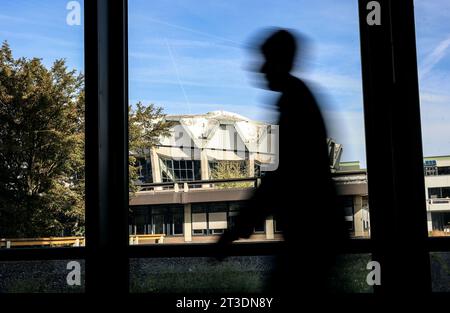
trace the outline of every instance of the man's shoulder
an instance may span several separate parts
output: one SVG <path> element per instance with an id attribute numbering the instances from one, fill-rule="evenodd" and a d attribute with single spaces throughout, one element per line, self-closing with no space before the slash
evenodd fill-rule
<path id="1" fill-rule="evenodd" d="M 316 103 L 316 101 L 310 87 L 300 78 L 293 76 L 289 79 L 288 87 L 285 92 L 286 96 L 291 97 L 300 98 L 304 101 L 315 103 Z"/>

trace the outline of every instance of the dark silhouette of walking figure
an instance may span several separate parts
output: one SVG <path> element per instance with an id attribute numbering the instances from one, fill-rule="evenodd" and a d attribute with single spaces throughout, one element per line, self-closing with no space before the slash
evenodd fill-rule
<path id="1" fill-rule="evenodd" d="M 218 242 L 219 251 L 225 254 L 229 243 L 239 238 L 248 238 L 253 232 L 255 225 L 263 222 L 267 216 L 273 215 L 283 232 L 284 240 L 281 251 L 277 256 L 275 268 L 267 291 L 282 294 L 289 302 L 298 300 L 304 294 L 322 294 L 328 290 L 328 282 L 329 272 L 335 260 L 336 254 L 346 237 L 346 232 L 343 212 L 337 206 L 335 190 L 330 171 L 330 164 L 326 137 L 326 130 L 322 116 L 313 94 L 302 80 L 291 75 L 297 50 L 297 41 L 291 31 L 276 29 L 268 37 L 259 48 L 265 60 L 260 72 L 265 76 L 269 90 L 281 93 L 276 105 L 279 112 L 279 165 L 277 170 L 267 173 L 262 179 L 261 185 L 255 192 L 246 209 L 242 210 L 236 221 L 235 227 L 226 231 Z"/>

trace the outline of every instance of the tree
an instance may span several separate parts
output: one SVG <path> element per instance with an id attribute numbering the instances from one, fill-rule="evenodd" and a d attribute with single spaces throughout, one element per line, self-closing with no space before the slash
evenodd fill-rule
<path id="1" fill-rule="evenodd" d="M 137 186 L 134 183 L 137 179 L 138 168 L 137 163 L 137 157 L 150 158 L 150 149 L 160 143 L 160 138 L 166 136 L 170 136 L 170 128 L 173 124 L 164 119 L 165 115 L 161 107 L 157 107 L 153 104 L 146 106 L 140 102 L 138 102 L 133 110 L 132 106 L 129 106 L 129 148 L 130 152 L 129 159 L 129 188 L 132 193 L 138 190 Z"/>
<path id="2" fill-rule="evenodd" d="M 49 70 L 43 65 L 41 59 L 14 58 L 8 44 L 4 42 L 0 49 L 0 237 L 34 237 L 84 234 L 85 172 L 84 152 L 85 146 L 85 125 L 84 114 L 85 100 L 83 75 L 67 69 L 64 60 L 56 60 Z M 160 136 L 168 135 L 171 123 L 164 121 L 163 110 L 152 105 L 146 106 L 139 102 L 134 109 L 129 106 L 129 148 L 133 153 L 130 157 L 130 191 L 138 190 L 133 183 L 137 179 L 136 156 L 146 156 L 152 146 L 159 143 Z"/>
<path id="3" fill-rule="evenodd" d="M 212 179 L 221 179 L 244 178 L 249 177 L 248 170 L 249 162 L 234 161 L 226 160 L 218 161 L 212 169 L 211 174 Z M 220 188 L 244 188 L 253 187 L 253 182 L 231 182 L 229 183 L 221 183 L 215 185 Z"/>
<path id="4" fill-rule="evenodd" d="M 14 58 L 8 44 L 4 41 L 0 50 L 0 237 L 28 237 L 82 233 L 84 224 L 84 77 L 73 70 L 68 71 L 64 60 L 56 60 L 48 70 L 39 58 Z"/>

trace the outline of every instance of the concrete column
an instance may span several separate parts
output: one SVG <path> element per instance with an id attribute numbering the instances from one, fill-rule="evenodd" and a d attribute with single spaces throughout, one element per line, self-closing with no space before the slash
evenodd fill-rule
<path id="1" fill-rule="evenodd" d="M 274 239 L 274 223 L 273 216 L 271 216 L 266 219 L 265 224 L 266 240 L 267 238 L 269 240 Z"/>
<path id="2" fill-rule="evenodd" d="M 161 176 L 161 172 L 159 160 L 159 157 L 156 151 L 156 149 L 157 148 L 153 147 L 150 149 L 151 167 L 152 171 L 152 175 L 153 183 L 157 183 L 162 182 Z"/>
<path id="3" fill-rule="evenodd" d="M 191 242 L 192 240 L 192 231 L 191 204 L 189 203 L 185 204 L 184 205 L 184 238 L 185 242 Z"/>
<path id="4" fill-rule="evenodd" d="M 248 176 L 251 177 L 255 177 L 255 160 L 254 155 L 253 153 L 249 153 L 248 168 Z"/>
<path id="5" fill-rule="evenodd" d="M 207 151 L 205 149 L 201 149 L 200 154 L 201 165 L 200 163 L 201 171 L 201 180 L 208 180 L 210 179 L 209 170 L 209 164 L 207 155 Z M 202 184 L 202 188 L 209 188 L 213 186 L 212 184 Z"/>
<path id="6" fill-rule="evenodd" d="M 431 212 L 427 212 L 427 227 L 429 232 L 433 231 L 432 220 L 432 216 Z"/>
<path id="7" fill-rule="evenodd" d="M 208 161 L 207 152 L 205 149 L 201 149 L 200 153 L 201 165 L 200 163 L 201 169 L 201 179 L 204 180 L 209 180 L 209 165 Z"/>
<path id="8" fill-rule="evenodd" d="M 354 222 L 354 226 L 355 236 L 357 237 L 364 236 L 363 218 L 362 201 L 362 196 L 356 194 L 353 198 L 354 212 L 354 216 L 353 218 Z"/>

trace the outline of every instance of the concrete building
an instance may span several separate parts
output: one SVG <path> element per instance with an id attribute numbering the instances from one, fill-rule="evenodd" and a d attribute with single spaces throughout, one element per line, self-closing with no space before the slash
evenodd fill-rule
<path id="1" fill-rule="evenodd" d="M 250 120 L 240 115 L 224 111 L 214 111 L 205 114 L 191 115 L 170 115 L 165 118 L 173 124 L 170 130 L 170 136 L 160 138 L 161 144 L 153 148 L 144 156 L 138 156 L 141 168 L 140 178 L 141 182 L 151 182 L 155 183 L 173 181 L 208 180 L 216 163 L 225 160 L 241 163 L 248 175 L 252 177 L 276 165 L 278 126 Z"/>
<path id="2" fill-rule="evenodd" d="M 131 197 L 130 234 L 165 234 L 164 242 L 202 242 L 215 241 L 224 230 L 233 226 L 235 217 L 246 204 L 264 173 L 276 167 L 277 137 L 277 126 L 253 121 L 233 113 L 220 111 L 197 115 L 174 115 L 165 117 L 173 123 L 170 137 L 161 139 L 161 144 L 153 148 L 144 156 L 137 156 L 140 163 L 140 176 L 141 190 Z M 356 237 L 366 237 L 370 235 L 370 226 L 367 199 L 367 182 L 365 170 L 359 168 L 359 162 L 339 162 L 343 147 L 328 138 L 330 165 L 345 212 L 348 229 Z M 223 161 L 240 163 L 245 175 L 239 181 L 217 182 L 211 177 L 216 165 Z M 252 240 L 282 240 L 281 230 L 277 226 L 276 217 L 268 217 L 265 222 L 255 228 Z M 318 231 L 328 231 L 320 228 L 318 223 Z"/>
<path id="3" fill-rule="evenodd" d="M 143 156 L 137 156 L 140 163 L 140 178 L 141 190 L 131 198 L 130 234 L 166 234 L 165 242 L 201 242 L 215 240 L 227 227 L 233 227 L 234 216 L 244 207 L 258 183 L 258 177 L 263 176 L 266 171 L 276 167 L 277 135 L 277 126 L 251 120 L 233 113 L 220 111 L 197 115 L 177 115 L 167 116 L 167 120 L 172 121 L 171 137 L 161 138 L 161 144 L 151 149 Z M 359 162 L 339 162 L 343 147 L 328 138 L 331 171 L 335 181 L 341 205 L 344 209 L 349 232 L 356 238 L 370 237 L 370 218 L 368 202 L 367 173 L 365 169 L 361 169 Z M 437 156 L 424 158 L 425 191 L 428 229 L 430 233 L 438 235 L 450 234 L 450 156 Z M 242 170 L 241 180 L 216 183 L 212 176 L 215 166 L 223 161 L 236 162 Z M 269 217 L 264 224 L 255 228 L 254 239 L 263 240 L 281 239 L 281 234 L 273 217 Z M 318 231 L 327 231 L 320 228 L 318 223 Z"/>
<path id="4" fill-rule="evenodd" d="M 367 172 L 365 169 L 361 169 L 359 161 L 353 162 L 340 162 L 334 172 L 333 170 L 333 178 L 336 184 L 336 191 L 341 202 L 340 205 L 344 210 L 345 219 L 349 231 L 352 237 L 359 238 L 365 238 L 370 237 L 370 218 L 368 200 Z"/>
<path id="5" fill-rule="evenodd" d="M 435 235 L 450 234 L 450 156 L 436 156 L 434 157 L 428 157 L 424 158 L 425 193 L 426 197 L 427 219 L 429 232 L 434 232 Z"/>

